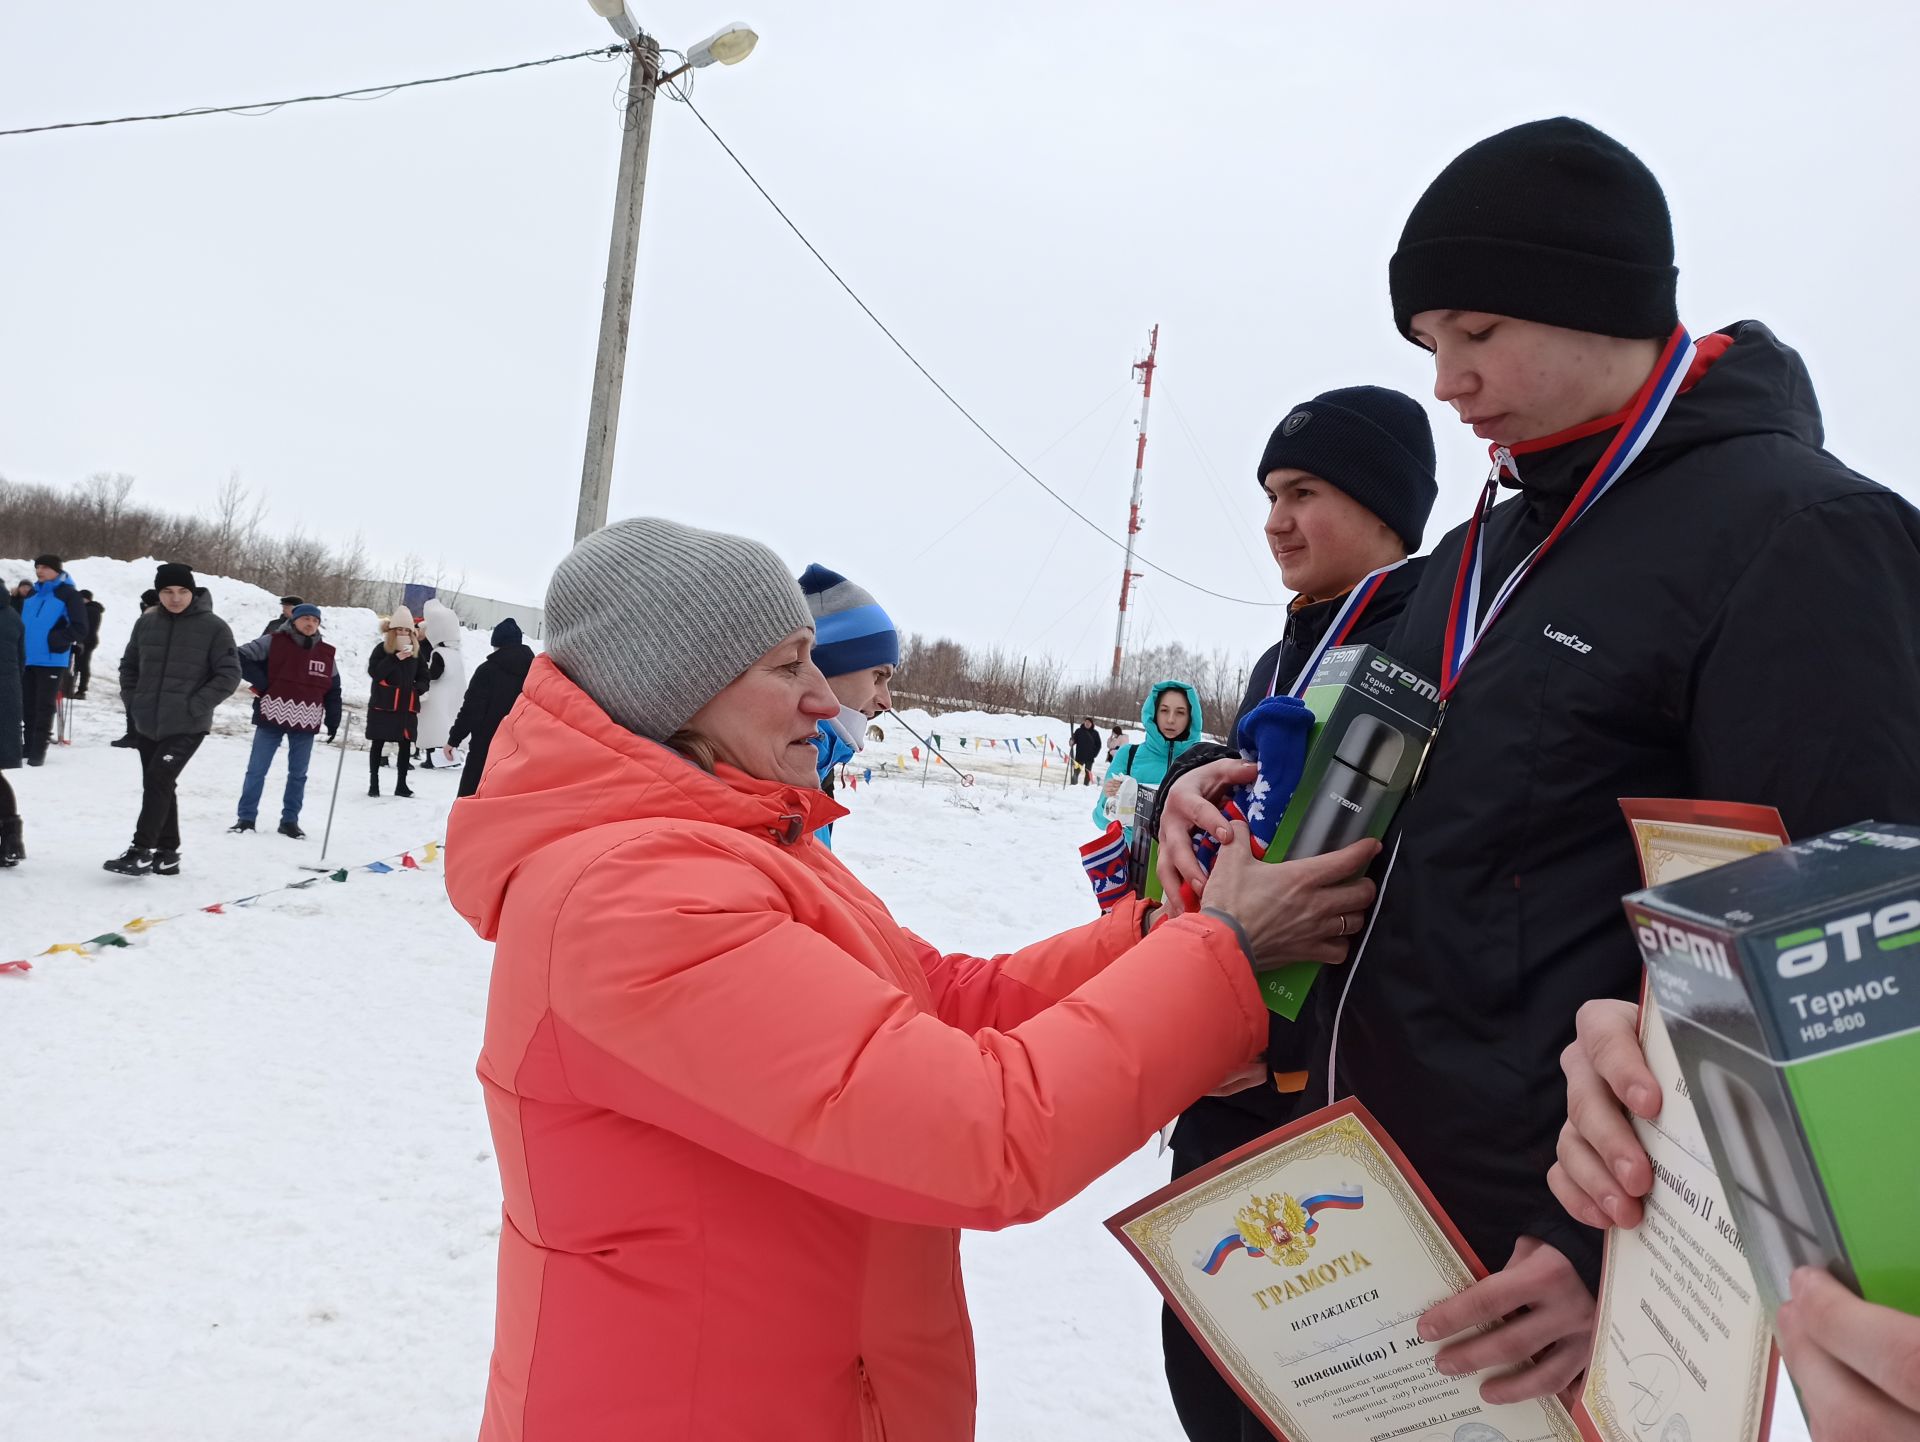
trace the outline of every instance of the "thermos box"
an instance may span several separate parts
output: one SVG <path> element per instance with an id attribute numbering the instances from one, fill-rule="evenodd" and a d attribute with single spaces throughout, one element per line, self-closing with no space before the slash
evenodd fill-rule
<path id="1" fill-rule="evenodd" d="M 1920 826 L 1865 822 L 1626 897 L 1627 912 L 1733 1216 L 1729 1219 L 1771 1313 L 1788 1297 L 1790 1272 L 1800 1264 L 1826 1268 L 1871 1301 L 1920 1315 L 1920 1229 L 1912 1214 L 1920 1186 L 1920 1128 L 1913 1116 L 1920 1089 Z"/>
<path id="2" fill-rule="evenodd" d="M 1265 854 L 1268 861 L 1297 859 L 1336 850 L 1364 837 L 1382 838 L 1415 777 L 1431 737 L 1438 706 L 1435 683 L 1404 668 L 1376 647 L 1360 645 L 1328 649 L 1321 659 L 1301 699 L 1315 717 L 1301 778 Z M 1300 962 L 1260 973 L 1261 990 L 1268 1009 L 1296 1021 L 1321 963 Z"/>

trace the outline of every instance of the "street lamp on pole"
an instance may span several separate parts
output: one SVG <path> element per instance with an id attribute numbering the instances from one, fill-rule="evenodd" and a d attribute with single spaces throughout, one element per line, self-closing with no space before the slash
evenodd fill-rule
<path id="1" fill-rule="evenodd" d="M 691 48 L 679 68 L 662 77 L 658 42 L 640 30 L 623 0 L 587 0 L 594 12 L 605 19 L 632 50 L 631 72 L 623 117 L 623 132 L 602 313 L 575 530 L 576 542 L 606 524 L 633 294 L 635 265 L 654 102 L 660 80 L 716 63 L 732 65 L 747 57 L 757 42 L 757 34 L 747 25 L 729 25 Z"/>

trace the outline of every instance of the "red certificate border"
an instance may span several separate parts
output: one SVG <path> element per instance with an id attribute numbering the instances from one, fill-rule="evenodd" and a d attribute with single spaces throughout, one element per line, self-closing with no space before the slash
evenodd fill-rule
<path id="1" fill-rule="evenodd" d="M 1632 832 L 1632 822 L 1643 821 L 1677 824 L 1715 825 L 1755 833 L 1773 833 L 1784 845 L 1792 842 L 1777 808 L 1762 804 L 1708 801 L 1673 798 L 1619 798 L 1619 804 Z M 1755 1442 L 1770 1438 L 1782 1365 L 1777 1341 L 1771 1346 L 1765 1396 Z M 1604 1233 L 1601 1270 L 1602 1288 L 1595 1298 L 1594 1347 L 1602 1345 L 1599 1324 L 1615 1229 L 1609 1226 Z M 1582 1391 L 1571 1411 L 1582 1430 L 1598 1437 L 1598 1429 L 1585 1404 L 1586 1377 L 1582 1376 Z M 1637 1033 L 1644 1028 L 1648 980 L 1643 966 Z M 1644 860 L 1635 834 L 1635 854 L 1641 868 L 1643 886 L 1647 883 Z"/>
<path id="2" fill-rule="evenodd" d="M 1384 1152 L 1477 1281 L 1490 1274 L 1399 1146 L 1358 1098 L 1348 1097 L 1254 1140 L 1173 1181 L 1107 1219 L 1105 1225 L 1149 1277 L 1171 1311 L 1237 1396 L 1280 1442 L 1293 1442 L 1258 1404 L 1214 1351 L 1204 1334 L 1124 1228 L 1129 1223 L 1246 1160 L 1345 1116 L 1354 1117 Z M 1569 1409 L 1575 1425 L 1588 1442 L 1602 1442 L 1581 1410 Z"/>
<path id="3" fill-rule="evenodd" d="M 1630 798 L 1619 798 L 1618 802 L 1628 822 L 1642 821 L 1712 825 L 1751 832 L 1772 832 L 1786 845 L 1791 842 L 1777 808 L 1763 804 L 1674 798 Z M 1647 884 L 1642 866 L 1642 883 Z M 1636 860 L 1640 854 L 1636 845 Z"/>

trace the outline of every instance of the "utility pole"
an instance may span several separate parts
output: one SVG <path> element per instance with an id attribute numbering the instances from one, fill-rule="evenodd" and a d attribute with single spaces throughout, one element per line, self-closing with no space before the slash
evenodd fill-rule
<path id="1" fill-rule="evenodd" d="M 1140 529 L 1148 414 L 1153 376 L 1157 363 L 1157 323 L 1150 330 L 1149 354 L 1145 360 L 1134 363 L 1132 369 L 1141 381 L 1143 392 L 1139 416 L 1136 461 L 1133 476 L 1125 556 L 1110 680 L 1116 683 L 1120 677 L 1126 635 L 1130 594 L 1133 580 L 1143 578 L 1144 573 L 1134 573 L 1135 539 Z"/>
<path id="2" fill-rule="evenodd" d="M 651 125 L 660 70 L 660 52 L 656 40 L 642 33 L 630 41 L 632 55 L 602 313 L 575 532 L 575 543 L 606 524 L 633 295 L 635 263 L 644 195 Z"/>

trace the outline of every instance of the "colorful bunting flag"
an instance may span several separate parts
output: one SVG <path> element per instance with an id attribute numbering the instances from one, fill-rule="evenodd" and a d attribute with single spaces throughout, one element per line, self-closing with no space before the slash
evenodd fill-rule
<path id="1" fill-rule="evenodd" d="M 0 963 L 0 973 L 15 972 L 24 973 L 32 969 L 32 964 L 24 959 Z"/>
<path id="2" fill-rule="evenodd" d="M 419 869 L 419 864 L 415 859 L 410 852 L 402 854 L 401 862 L 401 866 L 406 869 Z"/>

